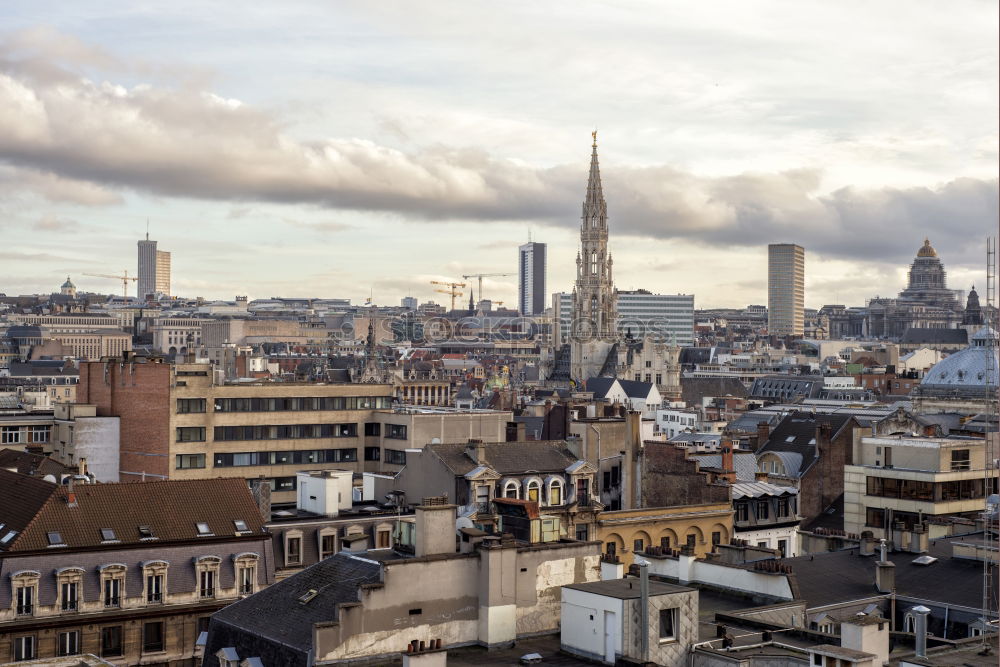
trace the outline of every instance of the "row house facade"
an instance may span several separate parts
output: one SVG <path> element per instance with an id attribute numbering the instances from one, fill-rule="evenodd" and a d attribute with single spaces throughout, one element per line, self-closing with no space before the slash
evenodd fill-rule
<path id="1" fill-rule="evenodd" d="M 0 469 L 0 661 L 45 660 L 92 653 L 115 665 L 194 665 L 199 662 L 197 640 L 213 612 L 274 582 L 270 539 L 250 491 L 242 480 L 230 479 L 142 484 L 95 484 L 61 485 Z"/>

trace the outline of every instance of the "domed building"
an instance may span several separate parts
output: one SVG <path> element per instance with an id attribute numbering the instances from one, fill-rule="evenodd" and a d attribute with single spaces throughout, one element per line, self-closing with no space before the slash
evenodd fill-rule
<path id="1" fill-rule="evenodd" d="M 984 327 L 973 335 L 969 347 L 947 357 L 933 366 L 925 376 L 914 393 L 914 412 L 927 414 L 944 412 L 971 415 L 985 411 L 990 400 L 996 401 L 997 390 L 1000 385 L 1000 361 L 997 332 L 990 327 Z"/>
<path id="2" fill-rule="evenodd" d="M 917 302 L 925 305 L 946 308 L 950 310 L 959 310 L 961 305 L 956 298 L 955 292 L 946 287 L 946 272 L 941 261 L 929 240 L 925 238 L 923 246 L 919 249 L 908 273 L 908 286 L 899 295 L 899 300 Z"/>
<path id="3" fill-rule="evenodd" d="M 74 297 L 76 296 L 76 288 L 68 275 L 66 281 L 62 285 L 60 289 L 60 293 L 67 296 Z"/>

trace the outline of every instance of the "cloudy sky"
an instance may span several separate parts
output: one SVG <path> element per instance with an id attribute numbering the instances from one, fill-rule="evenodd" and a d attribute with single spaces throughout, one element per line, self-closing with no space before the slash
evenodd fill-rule
<path id="1" fill-rule="evenodd" d="M 531 237 L 549 244 L 549 292 L 571 288 L 592 128 L 597 127 L 618 288 L 695 294 L 697 308 L 766 303 L 766 244 L 796 242 L 807 250 L 807 304 L 856 303 L 903 288 L 906 268 L 926 235 L 937 246 L 955 290 L 983 280 L 984 236 L 997 233 L 998 14 L 994 0 L 875 2 L 571 2 L 371 1 L 204 2 L 5 0 L 0 8 L 0 293 L 51 292 L 70 273 L 80 289 L 113 291 L 115 282 L 81 275 L 136 270 L 136 241 L 146 230 L 173 254 L 173 290 L 183 296 L 329 296 L 392 303 L 407 295 L 446 301 L 428 282 L 475 272 L 516 271 L 516 246 Z M 514 302 L 516 278 L 487 280 L 485 296 Z"/>

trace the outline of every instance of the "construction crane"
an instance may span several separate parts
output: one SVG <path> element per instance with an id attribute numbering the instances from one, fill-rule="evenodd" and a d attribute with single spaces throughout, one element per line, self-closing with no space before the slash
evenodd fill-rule
<path id="1" fill-rule="evenodd" d="M 463 292 L 459 289 L 466 287 L 466 283 L 434 281 L 430 281 L 431 284 L 444 286 L 448 288 L 435 290 L 437 292 L 450 295 L 451 299 L 451 310 L 455 311 L 455 299 L 458 297 L 463 296 Z"/>
<path id="2" fill-rule="evenodd" d="M 129 276 L 128 271 L 124 270 L 122 275 L 84 273 L 83 275 L 94 277 L 98 277 L 118 280 L 122 281 L 123 287 L 123 297 L 127 298 L 128 281 L 136 282 L 139 277 Z"/>
<path id="3" fill-rule="evenodd" d="M 483 277 L 497 277 L 518 275 L 515 273 L 478 273 L 476 274 L 462 275 L 463 279 L 467 280 L 471 278 L 478 278 L 478 294 L 479 302 L 483 300 L 482 290 L 483 292 Z"/>

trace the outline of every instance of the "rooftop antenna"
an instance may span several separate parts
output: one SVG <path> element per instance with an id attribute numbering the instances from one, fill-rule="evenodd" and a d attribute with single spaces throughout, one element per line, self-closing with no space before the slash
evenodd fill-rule
<path id="1" fill-rule="evenodd" d="M 148 241 L 149 239 L 149 219 L 147 216 L 146 225 L 146 229 L 145 240 Z"/>

